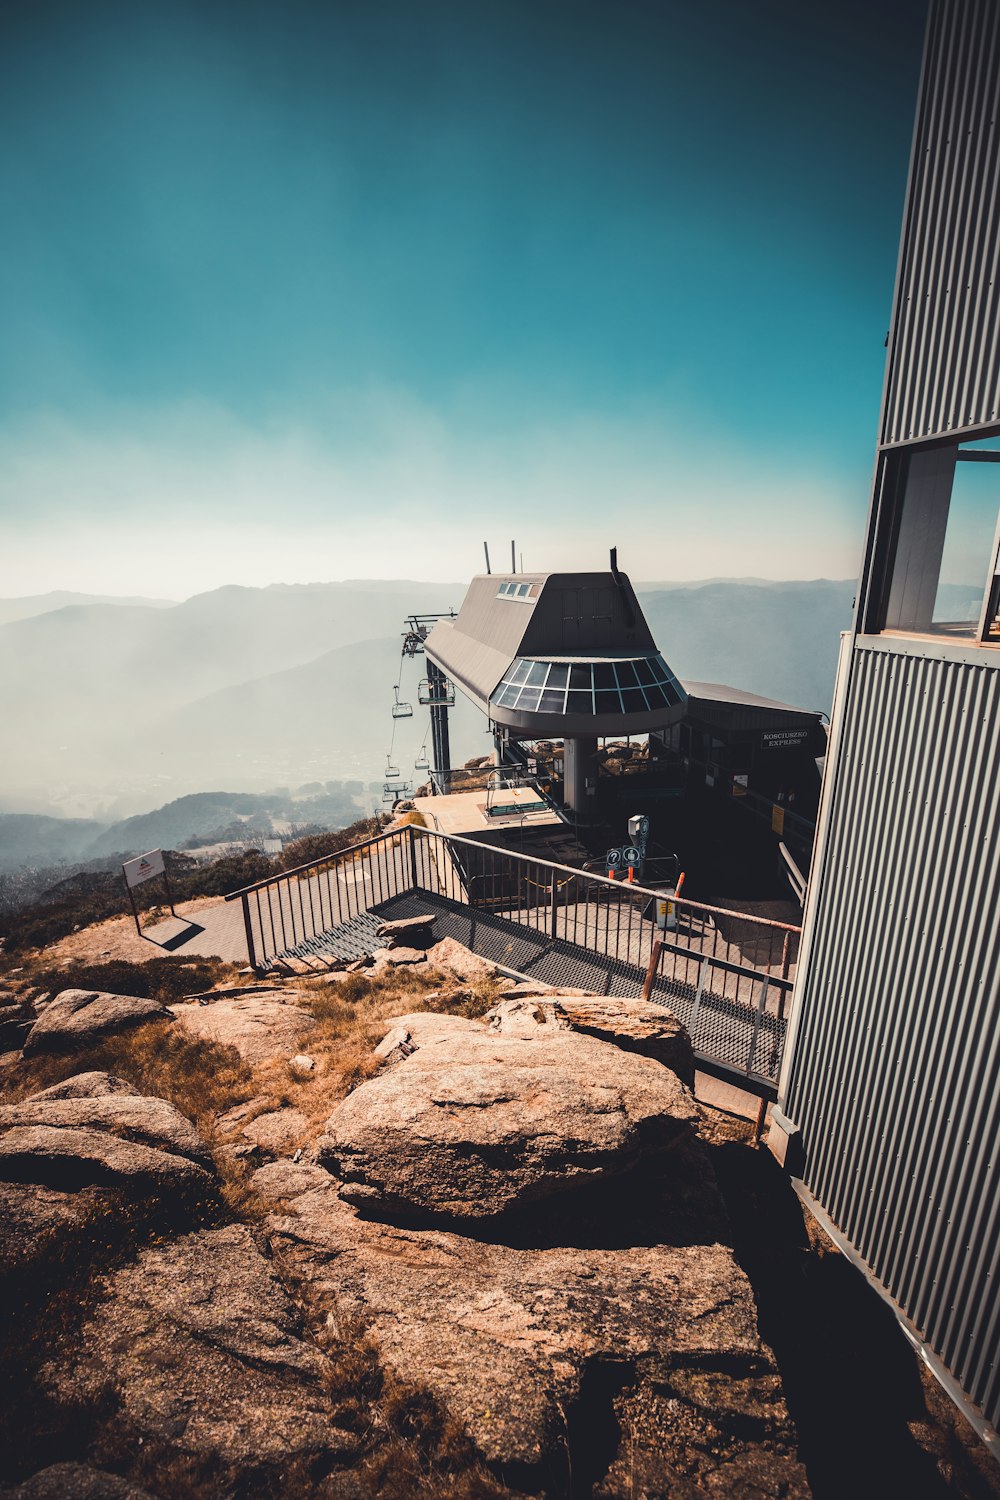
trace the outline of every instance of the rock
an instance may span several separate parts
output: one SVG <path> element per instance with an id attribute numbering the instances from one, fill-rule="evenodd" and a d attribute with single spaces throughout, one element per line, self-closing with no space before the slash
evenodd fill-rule
<path id="1" fill-rule="evenodd" d="M 308 1133 L 309 1125 L 307 1117 L 300 1111 L 289 1107 L 261 1114 L 243 1127 L 242 1134 L 250 1144 L 273 1157 L 290 1156 L 302 1142 Z"/>
<path id="2" fill-rule="evenodd" d="M 416 1049 L 411 1041 L 409 1032 L 403 1028 L 397 1026 L 387 1034 L 374 1050 L 374 1055 L 382 1061 L 390 1064 L 402 1061 Z"/>
<path id="3" fill-rule="evenodd" d="M 495 966 L 480 957 L 453 938 L 447 936 L 427 950 L 426 957 L 429 964 L 450 970 L 461 978 L 472 980 L 493 976 L 496 972 Z"/>
<path id="4" fill-rule="evenodd" d="M 124 1140 L 183 1157 L 211 1169 L 212 1160 L 209 1148 L 188 1120 L 173 1106 L 163 1099 L 123 1094 L 97 1096 L 32 1098 L 16 1105 L 0 1106 L 0 1133 L 8 1132 L 15 1127 L 47 1127 L 104 1131 Z"/>
<path id="5" fill-rule="evenodd" d="M 666 1008 L 638 999 L 607 997 L 582 998 L 559 991 L 528 1000 L 506 997 L 484 1017 L 492 1029 L 502 1034 L 529 1036 L 540 1026 L 554 1025 L 567 1028 L 609 1043 L 623 1050 L 653 1058 L 674 1072 L 689 1088 L 694 1086 L 694 1058 L 689 1036 L 681 1023 Z"/>
<path id="6" fill-rule="evenodd" d="M 140 1091 L 116 1076 L 102 1071 L 90 1071 L 75 1075 L 29 1096 L 32 1101 L 102 1097 L 109 1095 L 123 1095 L 140 1096 Z"/>
<path id="7" fill-rule="evenodd" d="M 713 1440 L 702 1449 L 692 1443 L 683 1472 L 647 1463 L 645 1488 L 602 1490 L 617 1497 L 757 1496 L 801 1500 L 810 1493 L 794 1456 L 794 1438 L 772 1353 L 760 1338 L 751 1287 L 729 1249 L 718 1243 L 667 1245 L 644 1243 L 618 1248 L 521 1248 L 448 1232 L 399 1228 L 360 1219 L 337 1197 L 335 1185 L 299 1168 L 287 1168 L 279 1182 L 287 1207 L 269 1221 L 272 1245 L 293 1274 L 331 1296 L 341 1316 L 364 1315 L 385 1365 L 403 1381 L 426 1387 L 469 1435 L 486 1462 L 518 1477 L 518 1491 L 565 1493 L 568 1455 L 576 1493 L 585 1494 L 610 1464 L 628 1469 L 630 1431 L 618 1435 L 611 1402 L 619 1392 L 639 1405 L 653 1393 L 672 1414 L 679 1441 L 694 1425 Z M 741 1462 L 760 1476 L 759 1489 L 711 1486 Z M 610 1446 L 595 1474 L 593 1437 Z M 261 1179 L 278 1169 L 264 1168 L 252 1181 L 266 1191 Z"/>
<path id="8" fill-rule="evenodd" d="M 315 1025 L 315 1017 L 295 1005 L 260 995 L 243 998 L 227 998 L 210 1005 L 180 1004 L 170 1007 L 177 1022 L 191 1035 L 235 1048 L 247 1063 L 256 1064 L 281 1055 L 292 1056 L 300 1051 L 302 1042 Z"/>
<path id="9" fill-rule="evenodd" d="M 427 965 L 427 953 L 414 947 L 392 946 L 381 950 L 377 950 L 373 955 L 377 962 L 380 957 L 384 957 L 393 967 L 418 965 Z"/>
<path id="10" fill-rule="evenodd" d="M 55 1464 L 41 1471 L 13 1488 L 0 1488 L 0 1500 L 154 1500 L 150 1493 L 118 1475 L 93 1468 L 89 1465 L 68 1462 Z"/>
<path id="11" fill-rule="evenodd" d="M 108 1197 L 97 1189 L 89 1188 L 74 1193 L 53 1191 L 33 1183 L 11 1183 L 0 1181 L 0 1274 L 5 1280 L 14 1273 L 32 1270 L 36 1276 L 47 1262 L 60 1263 L 69 1244 L 86 1236 L 91 1220 L 107 1207 Z M 15 1298 L 11 1295 L 10 1306 L 14 1306 Z M 5 1298 L 10 1287 L 4 1286 Z"/>
<path id="12" fill-rule="evenodd" d="M 67 1357 L 48 1361 L 39 1381 L 51 1400 L 72 1405 L 94 1401 L 112 1385 L 119 1404 L 116 1426 L 176 1452 L 244 1471 L 250 1468 L 278 1471 L 298 1458 L 326 1465 L 355 1451 L 355 1440 L 333 1425 L 322 1383 L 327 1364 L 323 1355 L 303 1339 L 301 1315 L 244 1225 L 196 1232 L 142 1251 L 135 1261 L 107 1277 L 105 1298 L 85 1323 Z M 219 1482 L 213 1493 L 232 1493 L 230 1485 Z"/>
<path id="13" fill-rule="evenodd" d="M 216 1116 L 216 1127 L 224 1133 L 239 1129 L 257 1115 L 268 1112 L 273 1106 L 268 1096 L 259 1096 L 243 1102 Z"/>
<path id="14" fill-rule="evenodd" d="M 93 1044 L 104 1037 L 156 1021 L 170 1021 L 171 1015 L 167 1008 L 150 999 L 76 989 L 62 991 L 45 1009 L 33 1026 L 24 1044 L 25 1056 L 42 1052 L 65 1052 L 78 1050 Z"/>
<path id="15" fill-rule="evenodd" d="M 316 1068 L 315 1059 L 305 1054 L 298 1054 L 290 1059 L 289 1068 L 293 1075 L 300 1077 L 307 1077 L 314 1073 Z"/>
<path id="16" fill-rule="evenodd" d="M 0 1138 L 0 1181 L 34 1184 L 70 1192 L 89 1186 L 121 1188 L 130 1198 L 150 1197 L 202 1201 L 211 1197 L 213 1181 L 206 1169 L 186 1157 L 121 1139 L 105 1130 L 38 1125 L 13 1127 Z"/>
<path id="17" fill-rule="evenodd" d="M 436 921 L 436 914 L 430 913 L 409 918 L 385 921 L 377 928 L 377 936 L 385 940 L 387 948 L 426 948 L 431 942 L 433 927 Z"/>
<path id="18" fill-rule="evenodd" d="M 519 1206 L 630 1170 L 643 1158 L 675 1147 L 699 1119 L 696 1103 L 674 1074 L 651 1060 L 554 1026 L 532 1040 L 465 1030 L 429 1041 L 401 1063 L 359 1086 L 336 1107 L 318 1144 L 317 1160 L 342 1179 L 342 1196 L 380 1215 L 404 1219 L 426 1215 L 473 1220 L 493 1219 Z"/>
<path id="19" fill-rule="evenodd" d="M 0 1050 L 19 1049 L 23 1046 L 26 1037 L 35 1021 L 27 1005 L 20 1003 L 0 1004 Z"/>

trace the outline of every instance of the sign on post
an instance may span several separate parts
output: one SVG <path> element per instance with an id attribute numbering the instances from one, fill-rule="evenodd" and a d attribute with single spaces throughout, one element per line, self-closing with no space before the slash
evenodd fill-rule
<path id="1" fill-rule="evenodd" d="M 176 916 L 173 900 L 166 872 L 163 850 L 156 849 L 124 862 L 122 866 L 123 874 L 137 931 L 141 938 L 143 934 L 133 891 L 136 887 L 158 876 L 162 877 L 165 891 L 172 915 Z"/>
<path id="2" fill-rule="evenodd" d="M 133 888 L 158 875 L 165 875 L 165 863 L 162 850 L 156 849 L 127 861 L 122 866 L 127 886 Z"/>

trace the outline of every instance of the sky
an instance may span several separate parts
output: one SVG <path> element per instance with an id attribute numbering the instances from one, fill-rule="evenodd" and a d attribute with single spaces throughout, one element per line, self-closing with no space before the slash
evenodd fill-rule
<path id="1" fill-rule="evenodd" d="M 836 6 L 778 0 L 267 0 L 5 0 L 0 22 L 0 597 L 62 589 L 179 598 L 226 583 L 304 582 L 351 577 L 464 578 L 481 569 L 483 539 L 499 560 L 515 538 L 526 568 L 604 567 L 611 544 L 634 579 L 851 577 L 857 569 L 869 489 L 924 19 L 924 0 L 840 0 Z"/>

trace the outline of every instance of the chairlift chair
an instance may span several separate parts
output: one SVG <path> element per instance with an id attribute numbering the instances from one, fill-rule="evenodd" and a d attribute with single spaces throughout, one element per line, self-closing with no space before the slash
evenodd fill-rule
<path id="1" fill-rule="evenodd" d="M 385 771 L 385 776 L 387 780 L 392 780 L 399 777 L 400 773 L 399 767 L 393 765 L 387 756 Z"/>
<path id="2" fill-rule="evenodd" d="M 408 703 L 400 700 L 399 695 L 399 688 L 398 685 L 394 687 L 394 696 L 395 700 L 392 706 L 392 718 L 397 719 L 409 718 L 413 716 L 413 711 L 412 706 Z"/>
<path id="3" fill-rule="evenodd" d="M 420 771 L 426 771 L 430 769 L 430 763 L 425 749 L 421 749 L 420 753 L 414 763 L 414 769 Z"/>

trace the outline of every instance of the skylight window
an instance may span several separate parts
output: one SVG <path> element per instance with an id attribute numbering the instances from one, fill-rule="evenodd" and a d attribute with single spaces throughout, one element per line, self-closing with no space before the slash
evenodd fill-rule
<path id="1" fill-rule="evenodd" d="M 520 711 L 565 715 L 644 715 L 678 705 L 684 701 L 684 691 L 660 655 L 615 661 L 581 662 L 542 662 L 519 659 L 512 664 L 491 700 L 496 706 Z"/>

